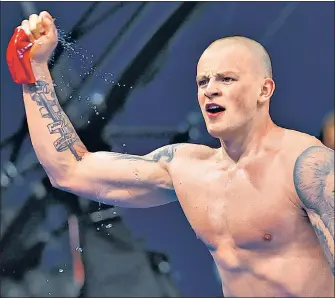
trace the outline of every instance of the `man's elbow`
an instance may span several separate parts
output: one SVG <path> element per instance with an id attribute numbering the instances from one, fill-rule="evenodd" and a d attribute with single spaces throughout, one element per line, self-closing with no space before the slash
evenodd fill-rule
<path id="1" fill-rule="evenodd" d="M 75 181 L 79 179 L 78 176 L 79 170 L 83 168 L 79 166 L 79 162 L 77 161 L 73 161 L 69 163 L 68 160 L 66 163 L 62 164 L 58 164 L 56 168 L 52 169 L 52 171 L 48 171 L 48 168 L 44 167 L 45 170 L 50 182 L 52 186 L 53 187 L 62 190 L 70 192 L 74 192 L 70 190 L 74 188 Z M 74 177 L 78 177 L 75 180 Z"/>
<path id="2" fill-rule="evenodd" d="M 55 179 L 49 176 L 49 180 L 52 186 L 53 187 L 57 189 L 69 192 L 72 192 L 71 189 L 69 182 L 69 180 L 65 179 Z"/>
<path id="3" fill-rule="evenodd" d="M 72 168 L 68 167 L 65 169 L 64 168 L 60 171 L 50 172 L 46 170 L 47 175 L 52 186 L 52 187 L 69 192 L 73 192 L 71 190 L 73 187 L 73 178 L 75 175 L 75 171 L 73 166 L 71 167 Z"/>

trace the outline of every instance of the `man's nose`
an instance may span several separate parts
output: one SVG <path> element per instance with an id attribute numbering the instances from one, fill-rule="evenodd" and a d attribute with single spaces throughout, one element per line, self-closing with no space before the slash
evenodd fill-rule
<path id="1" fill-rule="evenodd" d="M 204 95 L 209 99 L 213 99 L 213 98 L 221 96 L 222 94 L 221 90 L 215 86 L 211 85 L 213 84 L 208 84 L 208 85 L 205 91 Z"/>

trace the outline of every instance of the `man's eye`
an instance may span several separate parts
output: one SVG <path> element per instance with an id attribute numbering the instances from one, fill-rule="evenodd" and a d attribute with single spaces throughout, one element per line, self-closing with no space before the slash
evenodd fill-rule
<path id="1" fill-rule="evenodd" d="M 230 77 L 223 77 L 221 80 L 224 82 L 230 83 L 231 82 L 236 80 Z"/>
<path id="2" fill-rule="evenodd" d="M 199 86 L 203 86 L 207 84 L 208 80 L 204 79 L 205 80 L 199 80 L 198 83 Z"/>

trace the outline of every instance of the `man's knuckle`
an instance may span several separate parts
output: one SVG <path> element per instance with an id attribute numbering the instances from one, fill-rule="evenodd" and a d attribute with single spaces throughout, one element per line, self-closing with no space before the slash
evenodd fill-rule
<path id="1" fill-rule="evenodd" d="M 29 17 L 29 19 L 37 18 L 39 16 L 36 14 L 31 14 Z"/>

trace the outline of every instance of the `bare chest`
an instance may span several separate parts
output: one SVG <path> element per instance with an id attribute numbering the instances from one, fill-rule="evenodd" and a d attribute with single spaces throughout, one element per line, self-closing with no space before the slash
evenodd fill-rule
<path id="1" fill-rule="evenodd" d="M 276 247 L 283 245 L 291 238 L 296 236 L 303 223 L 302 218 L 303 213 L 289 198 L 293 194 L 289 179 L 281 168 L 274 164 L 267 166 L 245 169 L 220 170 L 199 164 L 190 169 L 186 169 L 180 172 L 178 182 L 174 184 L 181 205 L 192 227 L 199 238 L 207 245 L 210 250 L 216 250 L 222 246 L 235 246 L 239 248 L 249 250 Z"/>

